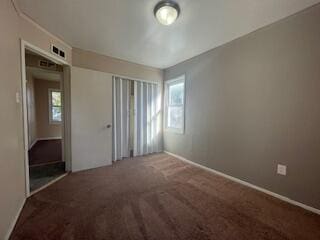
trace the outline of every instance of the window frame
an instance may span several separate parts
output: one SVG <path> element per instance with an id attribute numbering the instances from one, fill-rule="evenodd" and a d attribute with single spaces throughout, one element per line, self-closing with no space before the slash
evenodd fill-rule
<path id="1" fill-rule="evenodd" d="M 181 75 L 181 76 L 165 81 L 165 90 L 164 88 L 165 94 L 164 107 L 165 113 L 165 117 L 164 121 L 165 125 L 165 131 L 174 133 L 179 134 L 184 134 L 185 132 L 185 115 L 186 95 L 186 90 L 185 75 Z M 182 127 L 180 128 L 173 128 L 168 126 L 168 112 L 170 107 L 169 102 L 169 90 L 170 86 L 177 84 L 181 84 L 179 83 L 183 83 L 183 103 L 181 107 L 182 107 L 183 114 L 182 115 L 183 120 L 182 121 Z"/>
<path id="2" fill-rule="evenodd" d="M 62 124 L 63 118 L 63 114 L 62 116 L 63 111 L 62 96 L 62 91 L 60 89 L 56 89 L 50 88 L 48 90 L 48 97 L 49 105 L 48 103 L 49 109 L 49 123 L 53 125 L 58 125 Z M 60 94 L 61 102 L 61 106 L 53 106 L 52 103 L 52 92 L 59 92 Z M 54 107 L 60 107 L 61 109 L 61 121 L 59 121 L 53 120 L 52 115 L 52 108 Z"/>

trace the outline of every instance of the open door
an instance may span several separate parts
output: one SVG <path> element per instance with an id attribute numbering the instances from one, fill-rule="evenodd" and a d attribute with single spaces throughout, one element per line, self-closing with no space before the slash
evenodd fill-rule
<path id="1" fill-rule="evenodd" d="M 112 76 L 106 73 L 74 67 L 71 67 L 71 108 L 72 156 L 72 171 L 77 171 L 104 166 L 112 164 L 112 80 Z"/>

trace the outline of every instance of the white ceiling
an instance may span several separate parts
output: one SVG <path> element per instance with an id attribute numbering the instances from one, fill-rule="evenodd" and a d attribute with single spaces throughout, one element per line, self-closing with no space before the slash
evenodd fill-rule
<path id="1" fill-rule="evenodd" d="M 181 8 L 181 15 L 176 23 L 170 26 L 161 26 L 153 16 L 153 8 L 159 0 L 17 0 L 19 6 L 22 11 L 48 30 L 63 39 L 72 46 L 129 61 L 159 68 L 165 68 L 176 64 L 208 50 L 223 44 L 306 8 L 320 2 L 320 0 L 177 0 Z"/>

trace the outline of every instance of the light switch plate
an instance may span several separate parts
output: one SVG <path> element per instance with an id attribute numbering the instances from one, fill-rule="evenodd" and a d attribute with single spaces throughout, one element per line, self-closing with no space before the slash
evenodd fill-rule
<path id="1" fill-rule="evenodd" d="M 287 171 L 287 167 L 284 165 L 278 164 L 277 169 L 277 173 L 280 175 L 284 175 L 285 176 Z"/>
<path id="2" fill-rule="evenodd" d="M 21 99 L 20 101 L 20 93 L 18 92 L 16 92 L 16 103 L 20 103 Z"/>

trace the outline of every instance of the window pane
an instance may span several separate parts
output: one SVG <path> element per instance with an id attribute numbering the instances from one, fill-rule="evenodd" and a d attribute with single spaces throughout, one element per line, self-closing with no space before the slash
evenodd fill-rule
<path id="1" fill-rule="evenodd" d="M 52 107 L 52 121 L 60 121 L 62 120 L 61 115 L 61 107 Z"/>
<path id="2" fill-rule="evenodd" d="M 52 94 L 52 106 L 61 106 L 61 92 L 54 92 L 54 91 L 50 94 Z"/>
<path id="3" fill-rule="evenodd" d="M 169 87 L 169 105 L 182 105 L 184 100 L 184 83 L 182 82 L 177 84 L 171 85 Z"/>
<path id="4" fill-rule="evenodd" d="M 168 127 L 171 128 L 182 129 L 183 127 L 183 108 L 181 107 L 169 107 L 168 110 Z"/>

